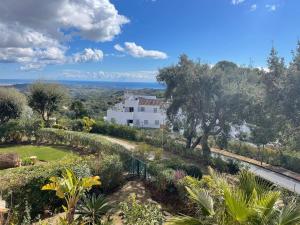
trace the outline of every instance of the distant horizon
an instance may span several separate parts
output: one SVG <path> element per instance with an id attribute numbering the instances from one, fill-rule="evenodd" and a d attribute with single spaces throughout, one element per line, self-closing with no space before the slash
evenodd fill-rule
<path id="1" fill-rule="evenodd" d="M 158 81 L 131 81 L 123 80 L 125 81 L 117 80 L 95 80 L 89 79 L 91 80 L 85 79 L 86 80 L 80 79 L 48 79 L 30 78 L 0 78 L 0 81 L 47 81 L 45 82 L 50 81 L 68 81 L 73 82 L 71 81 L 77 82 L 81 82 L 79 81 L 86 82 L 99 82 L 116 83 L 156 83 L 160 84 L 159 83 Z"/>
<path id="2" fill-rule="evenodd" d="M 62 85 L 70 86 L 74 85 L 75 86 L 81 85 L 79 86 L 87 86 L 85 87 L 91 86 L 99 88 L 103 88 L 120 89 L 124 90 L 125 89 L 157 89 L 162 90 L 160 89 L 165 89 L 164 85 L 163 85 L 158 82 L 142 82 L 120 81 L 114 81 L 86 80 L 41 80 L 41 81 L 53 83 L 58 83 Z M 1 79 L 0 77 L 0 88 L 1 86 L 5 86 L 24 85 L 34 83 L 35 81 L 39 81 L 39 79 Z"/>

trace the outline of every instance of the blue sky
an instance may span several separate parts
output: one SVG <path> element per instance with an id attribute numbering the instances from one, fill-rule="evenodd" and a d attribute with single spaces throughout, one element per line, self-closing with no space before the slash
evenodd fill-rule
<path id="1" fill-rule="evenodd" d="M 176 63 L 180 54 L 185 53 L 194 59 L 200 59 L 207 63 L 213 64 L 221 60 L 230 60 L 239 64 L 248 65 L 251 61 L 254 66 L 261 67 L 266 67 L 266 60 L 273 42 L 281 56 L 285 57 L 288 62 L 291 58 L 291 52 L 296 46 L 297 40 L 300 36 L 300 0 L 110 0 L 81 0 L 79 4 L 77 0 L 23 0 L 25 4 L 19 4 L 19 0 L 3 0 L 4 7 L 0 7 L 0 39 L 4 40 L 0 46 L 0 78 L 15 78 L 26 79 L 30 78 L 45 79 L 115 80 L 122 81 L 153 81 L 157 70 L 165 66 Z M 34 10 L 38 8 L 41 12 Z"/>

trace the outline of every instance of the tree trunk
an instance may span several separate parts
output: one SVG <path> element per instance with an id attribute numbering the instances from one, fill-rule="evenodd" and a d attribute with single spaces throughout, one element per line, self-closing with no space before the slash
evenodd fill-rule
<path id="1" fill-rule="evenodd" d="M 190 149 L 191 148 L 192 138 L 193 137 L 187 137 L 186 140 L 186 149 Z"/>
<path id="2" fill-rule="evenodd" d="M 75 208 L 76 207 L 73 207 L 69 209 L 67 213 L 66 217 L 68 224 L 72 224 L 74 220 Z"/>
<path id="3" fill-rule="evenodd" d="M 201 136 L 197 138 L 193 144 L 191 148 L 194 149 L 197 147 L 197 144 L 198 146 L 201 141 L 202 137 L 203 136 Z"/>
<path id="4" fill-rule="evenodd" d="M 206 134 L 204 134 L 201 139 L 202 150 L 203 152 L 204 159 L 209 160 L 210 160 L 211 155 L 211 151 L 209 146 L 208 143 L 208 135 Z"/>

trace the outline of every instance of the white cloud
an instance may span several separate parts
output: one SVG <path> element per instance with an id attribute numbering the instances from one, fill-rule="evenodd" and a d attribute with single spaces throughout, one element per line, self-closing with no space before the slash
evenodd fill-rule
<path id="1" fill-rule="evenodd" d="M 92 80 L 115 81 L 137 81 L 152 82 L 156 81 L 156 76 L 158 72 L 159 71 L 136 71 L 116 72 L 110 72 L 98 71 L 92 72 L 73 70 L 67 70 L 63 72 L 63 76 L 67 79 Z"/>
<path id="2" fill-rule="evenodd" d="M 242 3 L 246 0 L 233 0 L 230 2 L 234 5 L 237 5 Z"/>
<path id="3" fill-rule="evenodd" d="M 274 4 L 272 5 L 271 5 L 268 4 L 264 6 L 270 11 L 276 11 L 278 7 L 278 6 Z"/>
<path id="4" fill-rule="evenodd" d="M 21 63 L 23 69 L 31 67 L 38 64 L 45 65 L 55 63 L 69 62 L 66 59 L 67 43 L 75 36 L 85 39 L 98 42 L 110 41 L 117 35 L 121 33 L 121 29 L 123 25 L 129 22 L 129 19 L 119 13 L 113 4 L 108 0 L 53 0 L 49 1 L 33 0 L 2 0 L 0 7 L 0 62 L 14 62 Z M 98 51 L 98 57 L 100 56 Z"/>
<path id="5" fill-rule="evenodd" d="M 250 11 L 255 11 L 257 9 L 257 5 L 256 4 L 252 4 L 250 8 Z"/>
<path id="6" fill-rule="evenodd" d="M 136 58 L 142 58 L 147 57 L 155 59 L 165 59 L 168 57 L 166 53 L 160 51 L 154 50 L 146 50 L 141 46 L 140 46 L 133 42 L 125 42 L 123 48 L 122 46 L 118 44 L 114 46 L 115 49 L 121 52 L 124 52 Z"/>
<path id="7" fill-rule="evenodd" d="M 117 51 L 124 52 L 125 49 L 121 46 L 121 45 L 118 44 L 114 45 L 114 47 Z"/>
<path id="8" fill-rule="evenodd" d="M 77 63 L 78 62 L 98 61 L 102 61 L 103 57 L 103 53 L 102 51 L 98 49 L 94 49 L 86 48 L 83 52 L 74 54 L 73 59 L 73 61 Z"/>

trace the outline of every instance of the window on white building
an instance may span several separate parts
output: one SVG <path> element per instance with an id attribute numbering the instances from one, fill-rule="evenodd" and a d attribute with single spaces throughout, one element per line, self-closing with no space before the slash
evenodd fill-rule
<path id="1" fill-rule="evenodd" d="M 145 112 L 145 107 L 140 107 L 140 112 Z"/>
<path id="2" fill-rule="evenodd" d="M 156 108 L 153 109 L 154 113 L 157 113 L 158 109 Z"/>
<path id="3" fill-rule="evenodd" d="M 159 120 L 155 120 L 155 125 L 159 125 Z"/>
<path id="4" fill-rule="evenodd" d="M 137 118 L 136 123 L 136 125 L 139 126 L 140 124 L 140 122 Z"/>
<path id="5" fill-rule="evenodd" d="M 148 120 L 144 120 L 144 125 L 148 125 Z"/>

